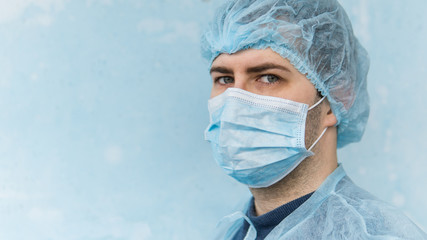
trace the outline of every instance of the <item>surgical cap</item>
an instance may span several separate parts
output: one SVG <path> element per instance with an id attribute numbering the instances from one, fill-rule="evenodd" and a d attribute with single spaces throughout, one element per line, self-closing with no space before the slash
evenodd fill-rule
<path id="1" fill-rule="evenodd" d="M 338 138 L 337 143 L 338 147 L 342 147 L 350 143 L 359 141 L 363 134 L 369 114 L 369 100 L 366 79 L 369 66 L 369 59 L 366 51 L 360 44 L 354 35 L 351 24 L 344 10 L 336 0 L 231 0 L 219 8 L 215 18 L 207 31 L 203 34 L 201 42 L 202 50 L 202 56 L 212 63 L 217 56 L 222 53 L 233 53 L 250 48 L 257 49 L 270 48 L 284 58 L 288 59 L 299 72 L 305 74 L 319 92 L 328 99 L 332 110 L 337 119 Z"/>

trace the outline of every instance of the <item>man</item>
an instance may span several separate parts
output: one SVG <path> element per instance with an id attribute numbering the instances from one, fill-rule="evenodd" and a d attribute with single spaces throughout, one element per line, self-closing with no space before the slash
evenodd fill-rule
<path id="1" fill-rule="evenodd" d="M 211 63 L 210 71 L 213 81 L 211 97 L 209 101 L 210 123 L 205 133 L 206 139 L 211 143 L 215 160 L 227 174 L 249 187 L 253 197 L 244 209 L 224 218 L 220 225 L 216 239 L 427 239 L 426 234 L 396 209 L 380 201 L 354 184 L 346 175 L 342 165 L 338 164 L 337 149 L 350 143 L 359 141 L 363 134 L 369 113 L 366 79 L 369 63 L 367 53 L 354 36 L 349 20 L 341 6 L 334 0 L 231 0 L 219 9 L 214 21 L 202 39 L 202 53 Z"/>

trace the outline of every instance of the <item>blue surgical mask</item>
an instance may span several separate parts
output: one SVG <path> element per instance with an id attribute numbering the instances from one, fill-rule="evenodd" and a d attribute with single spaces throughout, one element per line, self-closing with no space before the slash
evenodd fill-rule
<path id="1" fill-rule="evenodd" d="M 310 108 L 306 104 L 275 97 L 259 95 L 236 88 L 228 88 L 224 93 L 209 100 L 208 105 L 210 116 L 210 123 L 205 132 L 205 139 L 211 143 L 215 160 L 226 173 L 240 182 L 253 188 L 258 188 L 271 186 L 286 176 L 306 158 L 315 154 L 310 151 L 323 135 L 326 128 L 308 150 L 305 146 L 305 127 L 307 112 L 319 104 L 324 98 Z"/>

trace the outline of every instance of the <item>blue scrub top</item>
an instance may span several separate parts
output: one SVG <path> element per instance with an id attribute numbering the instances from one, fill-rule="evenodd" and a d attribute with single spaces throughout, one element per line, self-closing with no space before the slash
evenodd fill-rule
<path id="1" fill-rule="evenodd" d="M 355 185 L 346 174 L 342 165 L 343 164 L 339 164 L 338 168 L 330 175 L 314 193 L 310 198 L 283 220 L 266 236 L 265 240 L 292 239 L 323 239 L 327 240 L 336 239 L 427 239 L 427 234 L 424 232 L 399 210 L 392 206 L 378 199 L 366 191 Z M 248 203 L 245 208 L 230 215 L 223 218 L 218 226 L 214 239 L 232 239 L 246 221 L 250 225 L 245 240 L 255 240 L 257 235 L 256 229 L 251 221 L 245 214 L 248 211 L 249 205 Z"/>

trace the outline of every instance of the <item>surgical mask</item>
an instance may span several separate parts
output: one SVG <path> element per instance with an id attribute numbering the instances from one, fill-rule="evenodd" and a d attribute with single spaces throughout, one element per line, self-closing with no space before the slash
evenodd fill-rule
<path id="1" fill-rule="evenodd" d="M 219 166 L 230 176 L 240 182 L 253 188 L 259 188 L 271 186 L 286 176 L 306 158 L 315 154 L 310 151 L 325 133 L 326 128 L 308 150 L 305 146 L 305 127 L 307 112 L 322 102 L 323 98 L 310 108 L 306 104 L 275 97 L 259 95 L 236 88 L 228 88 L 224 93 L 209 100 L 208 105 L 210 116 L 210 123 L 205 132 L 205 139 L 211 143 L 214 157 Z"/>

